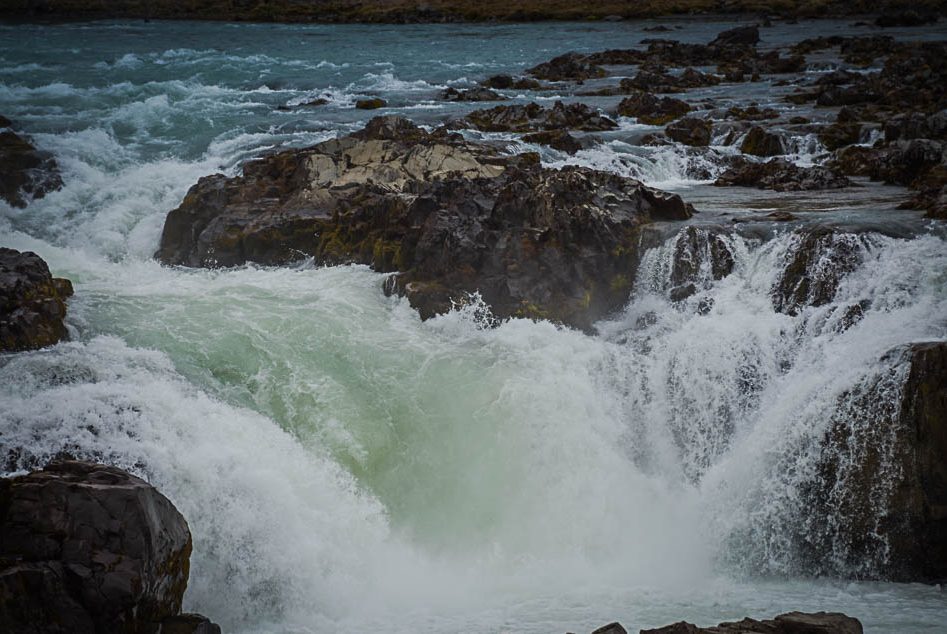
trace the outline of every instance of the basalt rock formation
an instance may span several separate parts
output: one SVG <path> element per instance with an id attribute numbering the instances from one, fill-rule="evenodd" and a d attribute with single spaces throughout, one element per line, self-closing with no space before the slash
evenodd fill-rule
<path id="1" fill-rule="evenodd" d="M 617 124 L 588 106 L 580 103 L 565 104 L 558 100 L 551 108 L 545 108 L 533 102 L 525 105 L 498 106 L 488 109 L 475 111 L 466 116 L 466 122 L 476 129 L 492 132 L 531 132 L 557 130 L 603 131 L 617 128 Z"/>
<path id="2" fill-rule="evenodd" d="M 0 481 L 0 630 L 12 634 L 155 634 L 169 632 L 219 634 L 220 629 L 201 616 L 181 614 L 181 603 L 187 584 L 192 544 L 187 522 L 169 501 L 146 482 L 114 467 L 73 460 L 57 460 L 40 471 Z"/>
<path id="3" fill-rule="evenodd" d="M 546 318 L 583 329 L 625 303 L 637 265 L 639 229 L 654 220 L 683 220 L 693 212 L 678 196 L 652 189 L 632 179 L 580 167 L 557 170 L 540 167 L 536 154 L 510 156 L 442 131 L 428 133 L 402 118 L 378 117 L 359 133 L 304 149 L 281 152 L 247 164 L 241 177 L 209 176 L 200 180 L 167 218 L 157 257 L 164 263 L 192 266 L 229 266 L 249 262 L 280 264 L 308 256 L 329 264 L 352 262 L 371 265 L 375 270 L 394 273 L 385 288 L 406 296 L 424 319 L 444 311 L 478 291 L 497 317 L 521 316 Z"/>
<path id="4" fill-rule="evenodd" d="M 18 251 L 0 247 L 0 352 L 36 349 L 51 345 L 68 338 L 68 332 L 64 323 L 66 312 L 66 299 L 74 293 L 70 281 L 62 278 L 53 278 L 46 263 L 35 253 Z"/>
<path id="5" fill-rule="evenodd" d="M 4 117 L 0 116 L 0 198 L 15 207 L 25 207 L 30 200 L 41 198 L 51 191 L 61 188 L 63 184 L 56 161 L 50 153 L 39 150 L 26 138 L 11 130 L 12 123 Z"/>

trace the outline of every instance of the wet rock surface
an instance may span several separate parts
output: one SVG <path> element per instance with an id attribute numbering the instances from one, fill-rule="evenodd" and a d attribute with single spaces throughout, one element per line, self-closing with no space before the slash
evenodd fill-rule
<path id="1" fill-rule="evenodd" d="M 179 616 L 188 578 L 191 538 L 186 521 L 165 497 L 144 481 L 114 467 L 73 460 L 58 460 L 31 474 L 0 480 L 0 629 L 11 634 L 30 633 L 61 634 L 143 634 L 196 632 L 217 633 L 220 629 L 207 621 Z"/>
<path id="2" fill-rule="evenodd" d="M 718 186 L 732 186 L 753 187 L 778 191 L 805 191 L 839 189 L 852 186 L 852 181 L 846 177 L 822 166 L 801 167 L 783 159 L 777 158 L 764 162 L 756 162 L 743 160 L 720 175 L 714 184 Z"/>
<path id="3" fill-rule="evenodd" d="M 467 116 L 466 121 L 478 130 L 493 132 L 531 132 L 568 129 L 587 131 L 602 131 L 617 128 L 617 123 L 584 104 L 566 104 L 558 100 L 551 108 L 545 108 L 535 103 L 523 105 L 499 106 L 490 109 L 474 111 Z"/>
<path id="4" fill-rule="evenodd" d="M 57 163 L 50 153 L 37 149 L 30 140 L 12 129 L 13 122 L 0 115 L 0 197 L 13 207 L 25 207 L 31 200 L 44 197 L 47 193 L 61 188 L 63 184 Z"/>
<path id="5" fill-rule="evenodd" d="M 800 229 L 796 234 L 797 241 L 787 253 L 784 268 L 773 290 L 773 301 L 775 310 L 792 315 L 797 314 L 805 308 L 825 305 L 834 299 L 841 279 L 856 268 L 861 261 L 859 236 L 841 232 L 823 226 Z"/>
<path id="6" fill-rule="evenodd" d="M 68 338 L 68 332 L 64 323 L 66 312 L 66 299 L 74 293 L 69 280 L 52 277 L 46 263 L 36 253 L 19 251 L 0 247 L 0 352 L 18 351 L 42 348 Z"/>
<path id="7" fill-rule="evenodd" d="M 734 622 L 725 622 L 713 627 L 700 627 L 684 621 L 663 627 L 649 630 L 641 630 L 641 634 L 862 634 L 863 630 L 861 623 L 856 619 L 840 613 L 821 612 L 815 613 L 790 612 L 768 620 L 759 620 L 748 618 Z"/>
<path id="8" fill-rule="evenodd" d="M 655 220 L 684 220 L 693 210 L 678 197 L 645 186 L 637 181 L 577 166 L 558 170 L 539 167 L 536 155 L 509 156 L 445 133 L 428 133 L 402 118 L 375 118 L 359 133 L 310 148 L 279 153 L 245 166 L 243 177 L 229 179 L 221 175 L 206 177 L 191 189 L 181 206 L 168 215 L 157 258 L 166 263 L 193 266 L 229 266 L 246 262 L 280 264 L 308 255 L 323 263 L 363 262 L 382 272 L 399 272 L 389 280 L 388 291 L 404 294 L 425 318 L 445 311 L 478 291 L 497 316 L 542 317 L 584 329 L 626 302 L 637 263 L 639 228 Z"/>
<path id="9" fill-rule="evenodd" d="M 643 92 L 639 92 L 622 100 L 617 107 L 617 113 L 622 116 L 634 117 L 643 123 L 653 125 L 663 125 L 684 116 L 691 110 L 691 106 L 682 100 L 669 97 L 659 97 Z"/>

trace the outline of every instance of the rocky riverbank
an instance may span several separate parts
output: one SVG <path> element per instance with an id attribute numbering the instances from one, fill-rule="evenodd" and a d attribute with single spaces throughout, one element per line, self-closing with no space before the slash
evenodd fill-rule
<path id="1" fill-rule="evenodd" d="M 0 630 L 10 634 L 220 634 L 220 628 L 203 617 L 181 613 L 182 600 L 187 585 L 192 542 L 187 523 L 167 498 L 144 481 L 114 467 L 68 459 L 53 461 L 42 470 L 26 475 L 0 480 Z"/>
<path id="2" fill-rule="evenodd" d="M 648 0 L 632 3 L 615 0 L 592 0 L 579 4 L 556 0 L 518 0 L 513 2 L 494 0 L 471 3 L 454 0 L 432 0 L 422 3 L 411 0 L 392 0 L 385 2 L 357 2 L 353 0 L 306 1 L 294 0 L 211 0 L 204 2 L 121 0 L 109 3 L 108 7 L 86 0 L 11 0 L 0 7 L 0 17 L 36 19 L 140 18 L 157 19 L 207 19 L 232 21 L 409 23 L 479 21 L 605 20 L 639 19 L 682 14 L 757 14 L 761 12 L 784 17 L 821 17 L 875 14 L 879 27 L 924 24 L 936 19 L 946 6 L 942 0 L 921 0 L 914 2 L 887 0 L 882 2 L 827 0 L 782 0 L 763 4 L 752 0 Z"/>

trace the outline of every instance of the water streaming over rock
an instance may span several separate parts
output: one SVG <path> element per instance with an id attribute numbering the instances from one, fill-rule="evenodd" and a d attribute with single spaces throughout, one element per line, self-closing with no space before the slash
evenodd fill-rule
<path id="1" fill-rule="evenodd" d="M 705 184 L 719 169 L 699 151 L 642 147 L 616 137 L 568 159 L 546 152 L 546 163 L 579 162 L 675 188 L 705 211 L 692 225 L 650 237 L 627 308 L 590 335 L 524 319 L 485 328 L 485 307 L 475 304 L 423 323 L 405 302 L 381 293 L 384 277 L 360 266 L 190 270 L 162 267 L 151 260 L 165 215 L 199 177 L 219 169 L 232 174 L 242 160 L 280 144 L 306 145 L 358 126 L 352 96 L 376 92 L 401 107 L 457 114 L 466 106 L 436 102 L 429 92 L 469 75 L 526 67 L 563 50 L 562 33 L 550 27 L 496 26 L 497 52 L 481 61 L 464 41 L 484 37 L 482 26 L 382 28 L 185 25 L 168 44 L 171 26 L 106 24 L 63 26 L 23 72 L 22 32 L 3 30 L 0 106 L 61 162 L 65 187 L 22 210 L 0 209 L 3 246 L 36 251 L 77 285 L 70 309 L 73 342 L 0 359 L 0 457 L 7 472 L 30 468 L 60 451 L 105 460 L 144 475 L 169 497 L 190 521 L 195 547 L 186 607 L 207 614 L 233 632 L 418 631 L 583 631 L 615 618 L 642 627 L 684 618 L 706 622 L 791 609 L 838 609 L 853 613 L 876 631 L 935 632 L 945 617 L 944 596 L 934 587 L 810 578 L 870 579 L 886 565 L 885 508 L 898 474 L 887 470 L 863 500 L 843 496 L 866 456 L 894 469 L 895 436 L 909 343 L 947 338 L 947 250 L 942 232 L 884 216 L 891 192 L 868 186 L 848 200 L 792 198 L 793 209 L 822 206 L 825 218 L 857 230 L 776 226 L 737 231 L 727 217 L 791 199 L 721 196 Z M 598 49 L 628 37 L 615 26 L 567 27 L 573 48 Z M 328 90 L 329 110 L 302 114 L 272 109 Z M 877 539 L 853 542 L 853 521 L 878 523 Z M 714 24 L 682 35 L 703 42 L 719 29 Z M 353 39 L 375 36 L 376 53 L 365 53 Z M 428 53 L 438 41 L 448 42 L 436 61 Z M 803 139 L 797 152 L 818 151 Z M 230 48 L 235 33 L 248 43 Z"/>

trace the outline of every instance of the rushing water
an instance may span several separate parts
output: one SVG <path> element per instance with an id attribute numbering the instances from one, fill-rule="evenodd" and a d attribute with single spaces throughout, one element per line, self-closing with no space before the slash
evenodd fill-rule
<path id="1" fill-rule="evenodd" d="M 179 23 L 97 23 L 0 27 L 0 110 L 57 156 L 66 186 L 20 211 L 0 204 L 0 245 L 36 251 L 77 287 L 69 306 L 73 341 L 46 350 L 0 357 L 0 455 L 21 447 L 19 467 L 64 450 L 118 464 L 145 476 L 165 493 L 190 521 L 195 545 L 186 608 L 207 614 L 230 632 L 582 632 L 617 618 L 632 629 L 686 619 L 703 624 L 794 609 L 844 611 L 862 619 L 870 632 L 936 632 L 947 622 L 947 599 L 939 587 L 863 581 L 886 556 L 883 542 L 854 562 L 843 538 L 820 534 L 834 549 L 818 569 L 799 557 L 794 538 L 812 530 L 800 491 L 819 458 L 819 441 L 833 422 L 867 426 L 899 399 L 904 343 L 947 338 L 947 253 L 943 232 L 894 207 L 905 192 L 875 185 L 833 194 L 787 195 L 707 187 L 715 163 L 678 148 L 641 148 L 634 141 L 650 129 L 629 120 L 574 158 L 541 149 L 549 165 L 577 162 L 634 176 L 680 192 L 703 211 L 695 227 L 778 208 L 853 228 L 840 237 L 854 261 L 833 302 L 792 315 L 774 312 L 771 291 L 799 238 L 771 225 L 722 238 L 735 263 L 733 273 L 717 281 L 705 262 L 692 277 L 698 292 L 681 303 L 668 301 L 674 249 L 689 238 L 703 254 L 712 234 L 695 228 L 646 253 L 629 306 L 590 335 L 522 319 L 485 329 L 477 305 L 422 323 L 406 302 L 381 294 L 382 277 L 363 267 L 191 270 L 161 267 L 151 259 L 166 214 L 202 174 L 236 171 L 241 161 L 276 146 L 301 146 L 358 128 L 367 116 L 351 107 L 358 96 L 383 96 L 395 111 L 430 125 L 476 106 L 438 102 L 436 92 L 498 72 L 514 72 L 561 52 L 634 46 L 646 24 L 478 26 L 280 26 Z M 671 37 L 704 42 L 729 25 L 684 22 Z M 734 103 L 779 101 L 765 82 L 729 90 Z M 805 25 L 784 25 L 764 31 L 764 44 L 788 43 L 812 35 Z M 795 160 L 812 161 L 820 149 L 800 137 Z M 881 395 L 868 406 L 845 399 L 860 389 Z M 848 24 L 825 22 L 824 34 L 850 32 Z M 865 316 L 850 327 L 844 315 L 857 304 Z M 319 96 L 331 102 L 321 107 L 292 108 Z"/>

